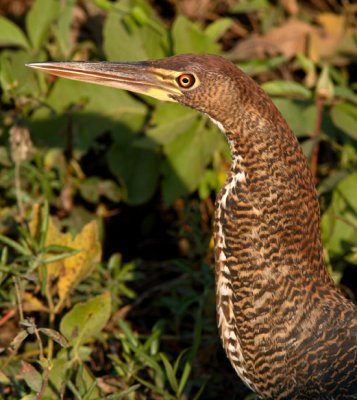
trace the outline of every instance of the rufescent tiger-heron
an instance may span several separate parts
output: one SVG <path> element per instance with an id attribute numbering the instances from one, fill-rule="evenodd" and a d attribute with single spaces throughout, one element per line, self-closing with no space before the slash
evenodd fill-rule
<path id="1" fill-rule="evenodd" d="M 238 375 L 260 397 L 268 399 L 357 399 L 357 307 L 345 298 L 335 286 L 324 266 L 319 224 L 319 207 L 312 177 L 299 144 L 286 122 L 265 92 L 250 78 L 230 62 L 220 56 L 186 54 L 163 59 L 129 63 L 101 62 L 54 62 L 29 64 L 30 67 L 62 77 L 114 87 L 148 95 L 161 100 L 180 103 L 206 114 L 222 131 L 230 144 L 232 159 L 229 175 L 217 198 L 214 223 L 216 296 L 219 331 L 226 354 Z"/>

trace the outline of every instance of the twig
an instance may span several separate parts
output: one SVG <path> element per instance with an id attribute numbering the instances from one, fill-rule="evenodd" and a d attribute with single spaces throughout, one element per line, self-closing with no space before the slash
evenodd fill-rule
<path id="1" fill-rule="evenodd" d="M 22 296 L 20 287 L 19 283 L 18 278 L 13 276 L 13 280 L 15 285 L 16 296 L 17 300 L 18 308 L 20 318 L 20 322 L 24 320 L 24 315 L 22 305 Z"/>

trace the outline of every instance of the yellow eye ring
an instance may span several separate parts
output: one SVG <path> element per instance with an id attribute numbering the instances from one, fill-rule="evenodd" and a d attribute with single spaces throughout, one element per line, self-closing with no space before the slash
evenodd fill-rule
<path id="1" fill-rule="evenodd" d="M 184 73 L 177 77 L 176 80 L 179 86 L 185 89 L 191 88 L 195 83 L 196 81 L 196 79 L 194 75 L 186 73 Z"/>

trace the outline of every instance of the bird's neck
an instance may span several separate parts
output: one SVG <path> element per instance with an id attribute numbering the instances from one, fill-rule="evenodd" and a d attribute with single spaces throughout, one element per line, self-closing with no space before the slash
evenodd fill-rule
<path id="1" fill-rule="evenodd" d="M 245 109 L 238 120 L 230 124 L 221 122 L 222 128 L 229 127 L 225 134 L 230 144 L 232 153 L 232 164 L 228 178 L 218 197 L 215 221 L 216 265 L 217 280 L 222 279 L 223 268 L 241 276 L 240 284 L 252 288 L 260 280 L 261 284 L 274 291 L 278 280 L 290 281 L 295 274 L 297 284 L 308 285 L 313 283 L 329 284 L 331 281 L 324 267 L 319 224 L 320 219 L 318 202 L 312 177 L 299 143 L 274 105 L 268 100 L 264 105 L 260 114 L 255 107 L 249 114 L 249 109 Z"/>

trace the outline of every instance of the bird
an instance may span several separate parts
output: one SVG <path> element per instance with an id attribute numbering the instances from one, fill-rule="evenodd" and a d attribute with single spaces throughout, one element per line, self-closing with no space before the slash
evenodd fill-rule
<path id="1" fill-rule="evenodd" d="M 231 165 L 225 182 L 216 198 L 213 228 L 215 260 L 215 284 L 218 329 L 225 352 L 234 369 L 243 382 L 262 399 L 357 399 L 357 307 L 341 293 L 326 270 L 320 233 L 320 210 L 313 178 L 298 140 L 271 99 L 256 82 L 223 56 L 208 54 L 181 54 L 162 59 L 133 62 L 55 62 L 31 63 L 29 67 L 61 77 L 108 86 L 150 96 L 163 101 L 175 102 L 194 109 L 209 117 L 220 129 L 229 143 L 232 157 Z"/>

